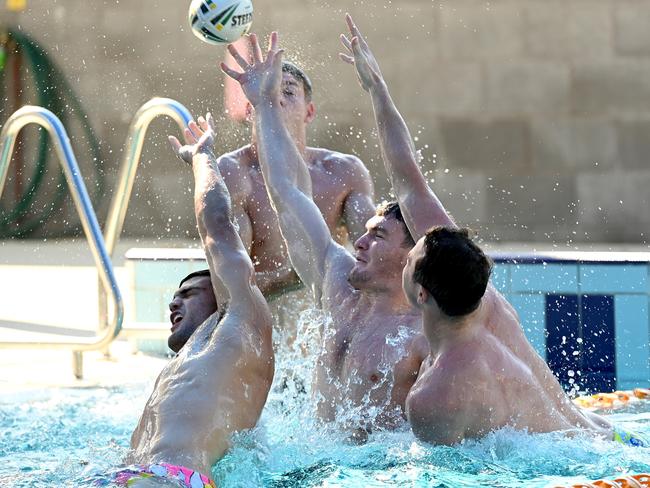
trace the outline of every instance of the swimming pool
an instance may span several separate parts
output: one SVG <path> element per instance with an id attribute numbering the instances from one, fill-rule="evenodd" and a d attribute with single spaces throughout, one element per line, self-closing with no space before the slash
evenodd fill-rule
<path id="1" fill-rule="evenodd" d="M 621 473 L 650 471 L 650 448 L 634 448 L 586 437 L 568 438 L 559 433 L 536 435 L 505 429 L 490 434 L 484 440 L 468 442 L 456 447 L 434 447 L 418 442 L 407 427 L 397 432 L 372 434 L 365 445 L 352 445 L 337 431 L 316 425 L 310 404 L 308 383 L 300 380 L 310 377 L 311 353 L 305 357 L 298 353 L 306 345 L 298 341 L 278 353 L 276 380 L 258 427 L 235 438 L 233 450 L 213 468 L 213 475 L 219 487 L 375 487 L 398 486 L 454 487 L 458 486 L 539 487 L 613 476 Z M 110 470 L 120 463 L 128 447 L 130 436 L 152 387 L 150 383 L 120 388 L 52 389 L 18 394 L 0 399 L 0 487 L 23 487 L 84 486 L 84 481 L 94 473 Z M 608 419 L 650 437 L 650 401 L 641 401 L 608 414 Z M 298 337 L 312 338 L 318 323 L 317 315 L 306 313 Z"/>
<path id="2" fill-rule="evenodd" d="M 495 264 L 492 281 L 519 314 L 526 336 L 541 357 L 545 359 L 566 390 L 595 392 L 632 389 L 640 385 L 650 385 L 650 252 L 546 252 L 490 252 Z M 206 267 L 203 251 L 199 249 L 150 249 L 136 248 L 126 251 L 127 268 L 130 272 L 134 302 L 130 319 L 135 323 L 148 322 L 163 323 L 166 334 L 168 318 L 164 300 L 173 294 L 178 277 Z M 166 339 L 139 341 L 140 350 L 167 352 Z"/>

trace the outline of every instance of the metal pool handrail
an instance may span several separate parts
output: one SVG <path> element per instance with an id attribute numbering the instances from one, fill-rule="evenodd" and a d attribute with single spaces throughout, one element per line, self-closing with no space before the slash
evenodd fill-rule
<path id="1" fill-rule="evenodd" d="M 124 157 L 120 168 L 116 187 L 110 207 L 105 228 L 104 236 L 108 252 L 111 256 L 121 233 L 137 170 L 140 160 L 146 132 L 153 119 L 160 115 L 167 115 L 177 122 L 182 131 L 192 119 L 190 112 L 181 104 L 173 99 L 156 97 L 144 104 L 134 116 L 129 129 Z"/>
<path id="2" fill-rule="evenodd" d="M 53 141 L 55 150 L 61 164 L 95 262 L 104 296 L 110 296 L 113 306 L 113 313 L 110 325 L 106 319 L 106 325 L 101 334 L 93 337 L 74 337 L 52 336 L 46 342 L 36 339 L 29 341 L 8 341 L 0 342 L 0 348 L 19 348 L 23 347 L 69 349 L 73 349 L 75 374 L 79 379 L 82 375 L 82 351 L 103 349 L 115 339 L 120 332 L 124 315 L 123 302 L 115 277 L 112 264 L 91 202 L 89 197 L 67 134 L 61 121 L 50 111 L 44 108 L 35 106 L 24 106 L 13 114 L 7 121 L 0 134 L 0 196 L 3 190 L 17 135 L 23 127 L 31 123 L 35 123 L 46 129 Z"/>
<path id="3" fill-rule="evenodd" d="M 106 223 L 104 235 L 108 254 L 111 258 L 122 230 L 132 190 L 144 143 L 144 137 L 149 126 L 153 119 L 160 115 L 166 115 L 170 117 L 178 124 L 182 131 L 192 119 L 191 113 L 181 104 L 173 99 L 156 97 L 143 105 L 136 113 L 131 123 L 127 137 L 126 148 L 117 179 L 117 185 L 113 195 Z M 100 292 L 99 307 L 100 324 L 107 324 L 106 299 L 105 293 Z"/>

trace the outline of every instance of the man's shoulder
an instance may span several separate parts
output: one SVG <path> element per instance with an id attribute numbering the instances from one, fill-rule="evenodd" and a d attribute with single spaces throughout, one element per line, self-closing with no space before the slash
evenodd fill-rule
<path id="1" fill-rule="evenodd" d="M 249 176 L 249 167 L 248 162 L 250 158 L 250 146 L 245 146 L 236 150 L 223 154 L 217 158 L 217 165 L 222 176 L 230 192 L 234 192 L 238 195 L 242 190 L 245 194 L 248 191 L 245 182 L 250 181 Z"/>
<path id="2" fill-rule="evenodd" d="M 424 366 L 421 370 L 415 383 L 407 396 L 406 403 L 408 414 L 423 419 L 426 417 L 430 418 L 444 416 L 456 411 L 461 404 L 464 404 L 464 396 L 447 374 L 443 374 L 437 367 L 427 363 L 432 360 L 428 356 L 424 361 Z"/>
<path id="3" fill-rule="evenodd" d="M 408 349 L 412 356 L 419 358 L 421 364 L 430 352 L 429 343 L 421 328 L 421 317 L 417 317 L 413 323 L 418 325 L 419 329 L 413 331 L 409 338 L 408 344 L 407 345 Z"/>
<path id="4" fill-rule="evenodd" d="M 215 329 L 216 337 L 212 338 L 224 347 L 240 352 L 251 347 L 251 342 L 259 347 L 259 336 L 270 333 L 272 325 L 272 317 L 266 301 L 258 290 L 253 290 L 248 299 L 232 298 L 228 304 L 227 308 L 220 318 Z"/>
<path id="5" fill-rule="evenodd" d="M 217 163 L 221 172 L 225 169 L 240 169 L 250 158 L 250 154 L 251 150 L 250 145 L 246 145 L 232 151 L 224 153 L 217 158 Z"/>
<path id="6" fill-rule="evenodd" d="M 365 166 L 359 157 L 354 155 L 340 152 L 324 148 L 310 147 L 308 149 L 311 159 L 314 163 L 318 163 L 329 166 L 333 169 L 338 169 L 347 171 L 354 169 L 365 168 Z"/>
<path id="7" fill-rule="evenodd" d="M 491 383 L 490 377 L 487 370 L 481 365 L 477 366 L 476 361 L 472 362 L 468 355 L 456 357 L 441 357 L 433 364 L 427 364 L 430 358 L 425 358 L 425 365 L 409 397 L 410 408 L 416 410 L 422 409 L 427 410 L 435 406 L 436 414 L 442 416 L 466 407 L 482 396 L 477 390 L 483 385 Z"/>

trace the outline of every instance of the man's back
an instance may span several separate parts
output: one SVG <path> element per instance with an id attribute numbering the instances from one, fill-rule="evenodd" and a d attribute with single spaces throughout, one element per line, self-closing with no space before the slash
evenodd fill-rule
<path id="1" fill-rule="evenodd" d="M 607 436 L 612 435 L 607 426 L 595 423 L 570 402 L 546 365 L 526 340 L 517 316 L 511 305 L 492 287 L 487 290 L 480 308 L 472 316 L 472 322 L 464 325 L 468 332 L 458 337 L 450 347 L 445 347 L 430 356 L 424 361 L 417 381 L 407 399 L 407 412 L 414 431 L 418 437 L 431 442 L 452 444 L 466 438 L 479 437 L 506 425 L 534 432 L 580 429 L 591 429 Z"/>

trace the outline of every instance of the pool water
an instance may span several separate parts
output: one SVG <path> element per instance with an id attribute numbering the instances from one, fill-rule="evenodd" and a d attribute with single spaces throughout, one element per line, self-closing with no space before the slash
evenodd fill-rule
<path id="1" fill-rule="evenodd" d="M 335 428 L 315 424 L 309 390 L 313 353 L 308 346 L 319 342 L 313 339 L 319 320 L 307 314 L 298 335 L 301 339 L 277 354 L 276 380 L 258 427 L 235 437 L 230 453 L 213 467 L 212 475 L 219 487 L 384 487 L 389 486 L 464 487 L 543 487 L 614 476 L 624 473 L 650 472 L 650 448 L 635 448 L 584 436 L 569 438 L 559 433 L 531 435 L 510 429 L 496 431 L 479 441 L 466 442 L 454 447 L 425 445 L 416 440 L 406 425 L 402 431 L 374 433 L 364 445 L 353 445 Z M 127 450 L 131 434 L 152 388 L 152 383 L 114 389 L 55 389 L 25 393 L 0 398 L 0 487 L 59 487 L 90 486 L 88 479 L 96 473 L 109 471 L 119 465 Z M 640 401 L 606 414 L 611 421 L 650 437 L 650 401 Z"/>

